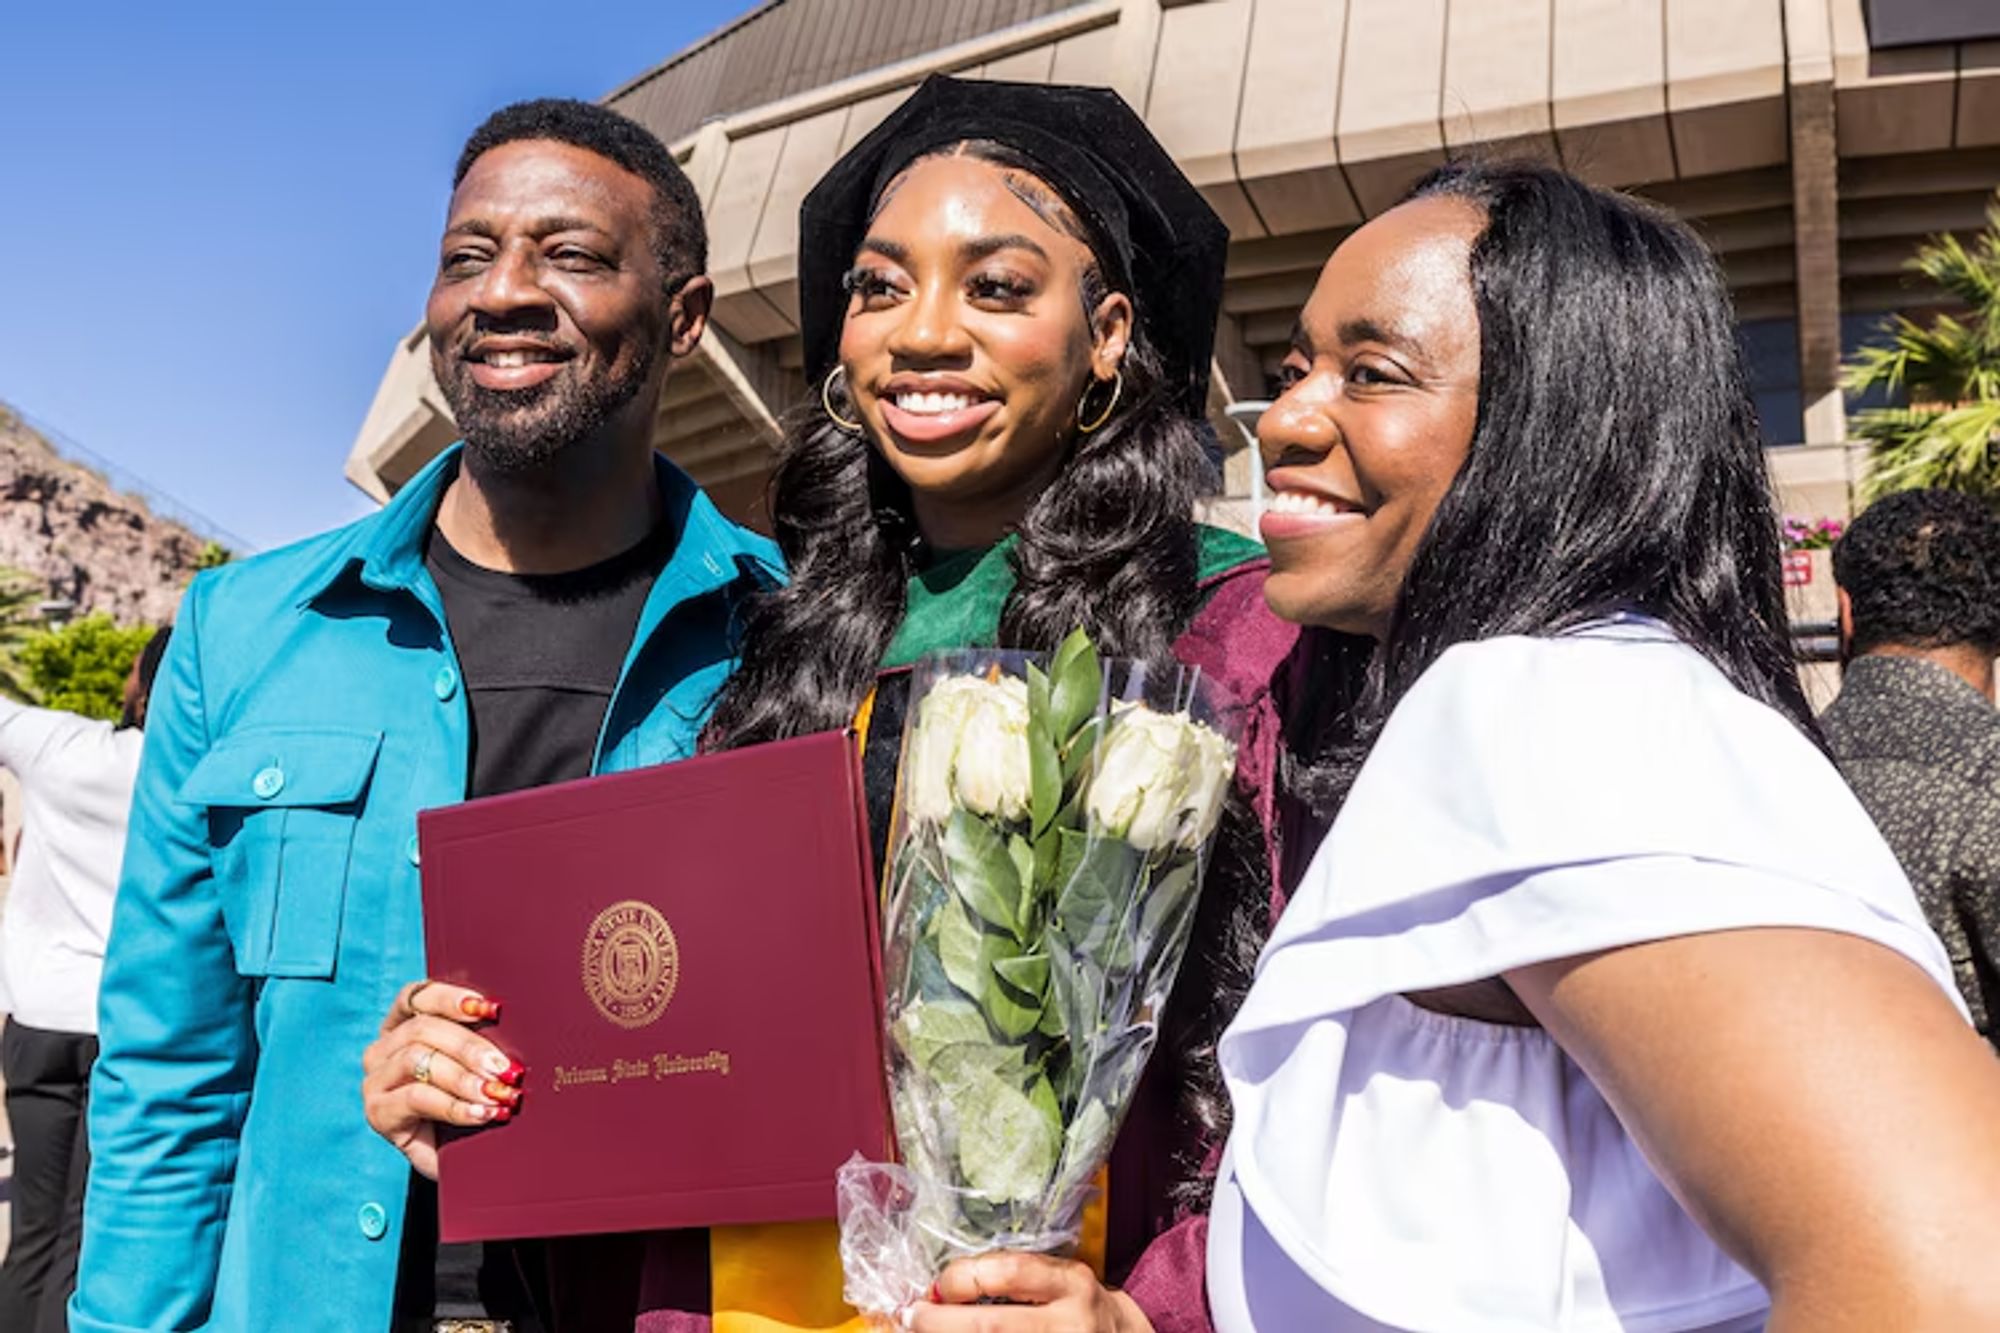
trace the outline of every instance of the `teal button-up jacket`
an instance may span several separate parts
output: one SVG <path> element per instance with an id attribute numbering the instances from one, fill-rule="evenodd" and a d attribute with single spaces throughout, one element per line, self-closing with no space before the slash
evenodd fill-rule
<path id="1" fill-rule="evenodd" d="M 101 992 L 101 1046 L 89 1104 L 92 1163 L 73 1329 L 387 1330 L 410 1172 L 403 1158 L 366 1126 L 360 1098 L 361 1057 L 402 984 L 425 973 L 416 833 L 416 812 L 466 797 L 469 758 L 467 705 L 438 593 L 423 564 L 424 540 L 459 459 L 454 449 L 412 480 L 386 509 L 350 527 L 202 575 L 187 593 L 154 691 Z M 685 475 L 661 459 L 657 477 L 679 542 L 649 595 L 600 734 L 595 768 L 609 772 L 688 756 L 715 691 L 733 667 L 733 629 L 743 597 L 779 578 L 775 546 L 724 519 Z"/>

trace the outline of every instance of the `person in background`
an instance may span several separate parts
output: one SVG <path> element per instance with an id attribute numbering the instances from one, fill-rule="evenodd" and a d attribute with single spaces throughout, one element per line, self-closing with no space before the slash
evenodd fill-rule
<path id="1" fill-rule="evenodd" d="M 86 1128 L 88 1082 L 97 1051 L 99 985 L 152 682 L 172 632 L 164 627 L 153 634 L 131 666 L 125 686 L 123 715 L 117 724 L 0 699 L 0 763 L 20 780 L 24 806 L 20 852 L 0 922 L 0 974 L 8 978 L 8 1016 L 0 1041 L 0 1074 L 6 1085 L 5 1106 L 15 1140 L 9 1244 L 0 1269 L 0 1328 L 13 1333 L 56 1333 L 65 1328 L 64 1309 L 75 1283 L 88 1155 Z"/>
<path id="2" fill-rule="evenodd" d="M 1844 671 L 1841 693 L 1820 719 L 1836 761 L 1907 872 L 1930 922 L 1944 944 L 1975 1025 L 1990 1042 L 2000 1044 L 2000 714 L 1995 705 L 1995 656 L 2000 653 L 2000 519 L 1986 503 L 1960 493 L 1929 490 L 1894 493 L 1867 507 L 1833 549 Z"/>
<path id="3" fill-rule="evenodd" d="M 352 1081 L 399 987 L 426 972 L 416 822 L 419 809 L 691 755 L 709 701 L 734 664 L 732 626 L 746 597 L 778 576 L 771 543 L 733 524 L 652 446 L 666 381 L 703 335 L 711 296 L 699 199 L 667 148 L 639 124 L 587 102 L 537 101 L 502 108 L 473 132 L 457 163 L 426 314 L 432 369 L 465 440 L 411 478 L 381 511 L 348 527 L 200 575 L 188 592 L 160 680 L 103 981 L 103 1046 L 91 1092 L 92 1170 L 72 1327 L 79 1333 L 115 1330 L 431 1329 L 441 1316 L 514 1321 L 515 1333 L 541 1328 L 554 1301 L 583 1300 L 577 1328 L 628 1326 L 639 1272 L 619 1238 L 488 1248 L 477 1265 L 439 1259 L 434 1194 L 366 1124 Z M 498 1091 L 493 1117 L 514 1099 L 507 1061 L 459 1077 Z M 449 1101 L 443 1058 L 423 1091 Z"/>

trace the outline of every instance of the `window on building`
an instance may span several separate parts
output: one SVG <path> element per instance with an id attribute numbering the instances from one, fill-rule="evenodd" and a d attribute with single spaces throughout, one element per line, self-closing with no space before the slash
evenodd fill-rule
<path id="1" fill-rule="evenodd" d="M 1870 345 L 1885 345 L 1894 338 L 1889 328 L 1895 315 L 1885 312 L 1864 314 L 1843 314 L 1841 324 L 1843 362 L 1851 360 L 1860 347 Z M 1902 398 L 1877 389 L 1864 394 L 1847 394 L 1845 402 L 1849 415 L 1861 410 L 1895 405 Z M 1923 322 L 1920 315 L 1917 322 Z"/>
<path id="2" fill-rule="evenodd" d="M 1796 324 L 1793 318 L 1746 321 L 1737 327 L 1737 339 L 1765 445 L 1797 444 L 1804 440 L 1803 407 Z"/>

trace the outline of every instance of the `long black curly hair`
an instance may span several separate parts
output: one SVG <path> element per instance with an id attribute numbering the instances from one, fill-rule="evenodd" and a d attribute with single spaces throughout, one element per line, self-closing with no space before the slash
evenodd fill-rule
<path id="1" fill-rule="evenodd" d="M 904 614 L 907 585 L 924 557 L 907 487 L 866 436 L 835 424 L 816 392 L 789 416 L 768 501 L 792 581 L 754 600 L 745 617 L 739 669 L 723 689 L 702 739 L 704 749 L 723 749 L 845 726 L 869 690 Z M 1213 477 L 1205 426 L 1176 403 L 1159 354 L 1137 320 L 1120 368 L 1124 383 L 1115 413 L 1103 427 L 1071 440 L 1061 470 L 1021 515 L 1010 557 L 1015 582 L 997 629 L 1000 646 L 1047 651 L 1081 625 L 1107 655 L 1162 661 L 1201 604 L 1195 503 Z M 1248 961 L 1268 930 L 1269 877 L 1257 818 L 1238 797 L 1225 810 L 1189 948 L 1163 1023 L 1146 1094 L 1205 1141 L 1226 1130 L 1227 1101 L 1214 1060 L 1214 1042 L 1246 985 Z M 1002 144 L 970 140 L 938 151 L 973 156 L 1005 169 L 1019 196 L 1059 229 L 1090 245 L 1085 229 L 1021 154 Z M 1205 1202 L 1208 1182 L 1199 1160 L 1174 1162 L 1173 1199 L 1188 1206 Z M 1081 295 L 1088 314 L 1109 290 L 1101 260 L 1085 272 Z"/>
<path id="2" fill-rule="evenodd" d="M 908 489 L 866 435 L 838 426 L 815 393 L 789 416 L 768 494 L 776 538 L 790 570 L 790 583 L 758 598 L 747 612 L 740 646 L 742 663 L 719 697 L 702 739 L 705 749 L 723 749 L 845 726 L 870 688 L 905 611 L 906 589 L 923 556 Z M 1197 608 L 1198 537 L 1193 508 L 1213 470 L 1204 444 L 1205 426 L 1174 403 L 1157 353 L 1137 321 L 1120 367 L 1123 381 L 1115 412 L 1102 428 L 1071 440 L 1061 471 L 1022 514 L 1010 558 L 1016 581 L 998 627 L 1001 646 L 1050 651 L 1074 628 L 1084 627 L 1106 655 L 1162 660 Z M 1074 214 L 1016 150 L 988 141 L 967 141 L 938 151 L 988 161 L 1006 171 L 1019 196 L 1067 234 L 1091 243 Z M 1107 292 L 1101 262 L 1086 270 L 1081 290 L 1087 315 Z"/>

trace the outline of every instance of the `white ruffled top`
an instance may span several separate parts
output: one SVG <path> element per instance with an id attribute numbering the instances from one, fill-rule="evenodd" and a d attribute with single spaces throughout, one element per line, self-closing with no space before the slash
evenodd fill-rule
<path id="1" fill-rule="evenodd" d="M 1403 995 L 1485 979 L 1523 965 L 1684 934 L 1768 925 L 1819 928 L 1870 938 L 1917 962 L 1957 1002 L 1948 963 L 1894 857 L 1829 761 L 1784 716 L 1744 695 L 1659 623 L 1631 616 L 1553 638 L 1501 638 L 1451 648 L 1396 708 L 1261 958 L 1256 981 L 1219 1051 L 1236 1118 L 1211 1218 L 1208 1275 L 1212 1314 L 1220 1333 L 1309 1329 L 1473 1333 L 1728 1330 L 1761 1328 L 1768 1303 L 1762 1287 L 1717 1248 L 1671 1197 L 1592 1084 L 1541 1029 L 1501 1027 L 1422 1011 Z"/>

